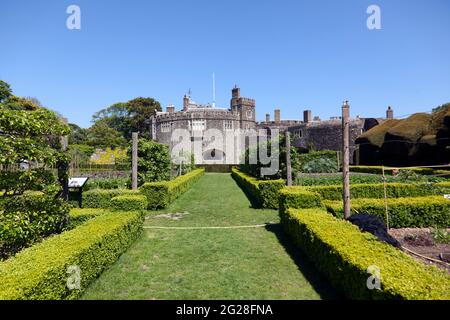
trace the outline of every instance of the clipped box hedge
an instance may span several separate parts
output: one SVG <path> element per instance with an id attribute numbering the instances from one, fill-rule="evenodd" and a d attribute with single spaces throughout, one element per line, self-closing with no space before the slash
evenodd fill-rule
<path id="1" fill-rule="evenodd" d="M 277 209 L 279 206 L 279 192 L 285 185 L 285 181 L 281 179 L 277 180 L 258 180 L 258 179 L 248 175 L 236 168 L 232 168 L 232 176 L 241 188 L 243 189 L 256 205 L 265 208 Z"/>
<path id="2" fill-rule="evenodd" d="M 281 212 L 289 208 L 298 208 L 296 209 L 305 208 L 310 208 L 323 207 L 322 201 L 320 196 L 318 193 L 306 190 L 304 187 L 286 187 L 279 191 L 279 205 Z"/>
<path id="3" fill-rule="evenodd" d="M 334 217 L 322 209 L 288 209 L 280 212 L 282 226 L 296 244 L 309 258 L 315 265 L 317 269 L 327 277 L 332 285 L 351 299 L 405 299 L 446 300 L 450 299 L 450 276 L 446 272 L 433 267 L 427 266 L 415 260 L 396 248 L 379 241 L 376 237 L 368 233 L 362 232 L 354 225 L 346 221 Z M 366 270 L 371 266 L 375 266 L 380 269 L 381 281 L 381 289 L 367 289 L 367 282 L 369 275 Z"/>
<path id="4" fill-rule="evenodd" d="M 74 299 L 79 297 L 83 291 L 103 270 L 116 261 L 119 257 L 139 235 L 142 229 L 143 221 L 143 214 L 136 212 L 108 212 L 88 221 L 77 228 L 49 238 L 38 244 L 22 251 L 12 258 L 0 263 L 0 300 Z M 81 290 L 71 290 L 67 289 L 68 272 L 68 266 L 78 266 L 81 271 Z"/>
<path id="5" fill-rule="evenodd" d="M 437 195 L 450 194 L 450 182 L 441 182 L 439 183 L 430 184 L 424 183 L 417 184 L 399 183 L 386 183 L 387 198 L 418 197 Z M 378 184 L 354 184 L 350 186 L 351 199 L 362 198 L 384 198 L 384 187 L 382 183 Z M 342 200 L 342 185 L 332 185 L 328 186 L 311 186 L 305 187 L 307 190 L 318 193 L 324 200 Z"/>
<path id="6" fill-rule="evenodd" d="M 139 211 L 146 210 L 148 205 L 147 197 L 143 195 L 123 195 L 112 198 L 110 205 L 111 210 L 126 211 Z"/>
<path id="7" fill-rule="evenodd" d="M 84 208 L 106 208 L 104 209 L 110 208 L 112 198 L 119 196 L 126 195 L 135 195 L 139 194 L 139 191 L 124 189 L 93 189 L 95 190 L 90 190 L 83 193 L 83 204 L 82 202 Z"/>
<path id="8" fill-rule="evenodd" d="M 196 169 L 182 176 L 180 176 L 173 180 L 169 181 L 156 182 L 148 183 L 143 184 L 139 189 L 141 193 L 146 196 L 148 203 L 148 209 L 151 210 L 165 208 L 183 193 L 190 189 L 191 186 L 196 182 L 204 175 L 205 169 Z"/>
<path id="9" fill-rule="evenodd" d="M 66 229 L 70 230 L 84 223 L 89 220 L 94 218 L 107 212 L 106 210 L 100 209 L 84 209 L 74 208 L 76 209 L 71 209 L 69 215 L 69 221 L 68 225 Z"/>
<path id="10" fill-rule="evenodd" d="M 448 174 L 450 174 L 450 171 L 444 170 L 438 170 L 431 168 L 404 168 L 384 167 L 385 175 L 392 175 L 393 170 L 406 171 L 411 171 L 417 174 L 424 175 Z M 383 170 L 383 166 L 350 166 L 350 171 L 355 172 L 375 174 L 382 174 Z"/>
<path id="11" fill-rule="evenodd" d="M 393 228 L 436 227 L 434 226 L 446 227 L 450 227 L 450 200 L 446 199 L 442 196 L 432 196 L 428 197 L 406 198 L 396 198 L 387 200 L 389 220 L 389 226 Z M 385 220 L 385 203 L 384 199 L 355 199 L 351 201 L 351 207 L 352 213 L 367 213 L 376 215 Z M 342 201 L 325 201 L 323 202 L 329 212 L 340 218 L 343 218 L 343 206 Z"/>

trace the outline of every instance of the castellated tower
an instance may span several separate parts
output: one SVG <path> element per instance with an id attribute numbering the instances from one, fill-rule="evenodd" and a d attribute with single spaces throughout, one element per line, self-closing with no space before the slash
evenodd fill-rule
<path id="1" fill-rule="evenodd" d="M 255 128 L 256 124 L 255 119 L 256 119 L 255 112 L 256 107 L 256 103 L 254 99 L 246 98 L 240 96 L 240 89 L 235 86 L 232 90 L 232 96 L 230 104 L 231 110 L 233 114 L 237 114 L 239 116 L 240 128 L 243 129 L 251 129 Z"/>

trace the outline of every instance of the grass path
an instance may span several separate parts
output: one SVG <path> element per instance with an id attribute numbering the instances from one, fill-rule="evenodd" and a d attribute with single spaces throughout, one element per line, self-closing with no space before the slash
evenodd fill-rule
<path id="1" fill-rule="evenodd" d="M 335 298 L 333 292 L 323 280 L 319 278 L 316 272 L 289 244 L 280 229 L 277 211 L 254 209 L 245 195 L 229 174 L 207 174 L 190 190 L 179 198 L 166 210 L 151 214 L 146 218 L 145 227 L 184 227 L 179 229 L 145 229 L 140 239 L 110 268 L 106 271 L 86 291 L 83 299 L 310 299 Z M 224 227 L 258 225 L 267 223 L 275 223 L 266 227 L 247 228 L 201 229 L 190 227 Z M 159 216 L 169 213 L 183 213 L 178 220 Z"/>

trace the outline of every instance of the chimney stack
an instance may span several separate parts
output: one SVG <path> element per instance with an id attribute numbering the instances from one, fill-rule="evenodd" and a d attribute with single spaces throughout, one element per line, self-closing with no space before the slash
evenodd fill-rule
<path id="1" fill-rule="evenodd" d="M 174 113 L 175 109 L 176 108 L 172 105 L 168 105 L 166 108 L 166 112 L 170 114 Z"/>
<path id="2" fill-rule="evenodd" d="M 308 123 L 312 121 L 312 111 L 310 110 L 304 110 L 303 115 L 303 119 L 304 123 Z"/>
<path id="3" fill-rule="evenodd" d="M 270 122 L 270 114 L 267 113 L 266 116 L 266 121 L 267 123 Z"/>
<path id="4" fill-rule="evenodd" d="M 392 106 L 388 106 L 388 109 L 386 111 L 386 119 L 394 119 L 394 112 L 392 108 L 390 107 Z"/>
<path id="5" fill-rule="evenodd" d="M 184 95 L 183 100 L 183 111 L 189 110 L 188 109 L 190 101 L 190 97 L 186 95 Z"/>
<path id="6" fill-rule="evenodd" d="M 274 115 L 275 123 L 277 123 L 277 124 L 281 122 L 281 120 L 280 109 L 275 109 L 274 111 Z"/>

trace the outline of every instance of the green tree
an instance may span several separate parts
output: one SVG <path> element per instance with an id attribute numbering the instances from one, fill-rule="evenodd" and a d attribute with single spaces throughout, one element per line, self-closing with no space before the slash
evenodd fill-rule
<path id="1" fill-rule="evenodd" d="M 51 168 L 56 166 L 60 163 L 67 163 L 69 159 L 67 152 L 63 152 L 59 137 L 69 134 L 70 128 L 53 112 L 37 105 L 32 100 L 16 97 L 11 95 L 0 103 L 0 194 L 2 198 L 0 214 L 0 258 L 6 257 L 10 254 L 19 250 L 48 235 L 62 231 L 67 221 L 68 207 L 61 198 L 61 187 L 56 176 L 52 172 Z M 40 191 L 40 194 L 29 193 L 28 191 Z M 23 170 L 17 170 L 20 166 Z"/>
<path id="2" fill-rule="evenodd" d="M 138 145 L 138 184 L 139 186 L 146 182 L 152 182 L 170 180 L 171 164 L 170 154 L 168 146 L 140 137 Z M 131 144 L 128 149 L 128 158 L 131 159 Z"/>
<path id="3" fill-rule="evenodd" d="M 86 129 L 82 128 L 75 124 L 71 123 L 68 124 L 71 130 L 71 132 L 69 136 L 69 144 L 71 145 L 75 144 L 79 145 L 83 145 L 87 144 L 88 140 L 88 137 L 89 129 Z"/>
<path id="4" fill-rule="evenodd" d="M 12 92 L 12 91 L 9 84 L 1 80 L 0 81 L 0 102 L 1 102 L 11 96 Z"/>
<path id="5" fill-rule="evenodd" d="M 125 138 L 118 131 L 113 128 L 109 127 L 107 123 L 103 121 L 99 121 L 87 130 L 87 144 L 91 146 L 101 148 L 105 148 L 109 147 L 111 148 L 124 147 L 127 143 Z"/>
<path id="6" fill-rule="evenodd" d="M 105 109 L 101 110 L 94 114 L 93 119 L 94 123 L 102 122 L 106 124 L 110 127 L 121 133 L 125 139 L 130 140 L 132 132 L 140 132 L 141 136 L 149 138 L 150 136 L 150 129 L 147 123 L 148 119 L 158 111 L 162 110 L 159 102 L 152 98 L 147 98 L 139 97 L 124 103 L 116 103 Z"/>

